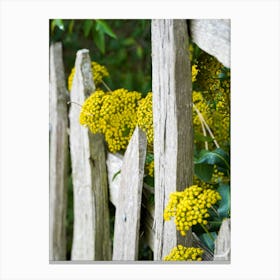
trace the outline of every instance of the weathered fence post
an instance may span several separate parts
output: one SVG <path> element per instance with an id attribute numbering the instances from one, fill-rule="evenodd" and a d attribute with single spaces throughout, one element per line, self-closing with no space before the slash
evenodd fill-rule
<path id="1" fill-rule="evenodd" d="M 62 260 L 66 260 L 66 221 L 67 199 L 67 175 L 69 154 L 68 151 L 68 137 L 67 130 L 68 126 L 67 105 L 66 100 L 67 92 L 65 82 L 64 69 L 62 57 L 62 43 L 56 43 L 50 46 L 50 130 L 50 180 L 49 209 L 50 213 L 49 220 L 49 228 L 50 232 L 49 237 L 49 259 L 53 261 Z"/>
<path id="2" fill-rule="evenodd" d="M 145 133 L 137 127 L 136 128 L 125 153 L 121 171 L 121 176 L 116 207 L 114 235 L 113 260 L 138 260 L 139 233 L 141 205 L 143 182 L 145 158 L 146 158 L 146 150 L 147 142 Z"/>
<path id="3" fill-rule="evenodd" d="M 166 222 L 163 219 L 163 212 L 169 198 L 170 193 L 176 191 L 180 191 L 192 184 L 193 170 L 193 139 L 192 116 L 192 94 L 191 71 L 190 61 L 188 51 L 188 37 L 186 20 L 152 20 L 152 43 L 153 107 L 154 129 L 154 147 L 155 169 L 155 235 L 154 260 L 160 260 L 169 253 L 172 248 L 179 244 L 190 246 L 192 242 L 191 232 L 189 231 L 186 237 L 182 238 L 175 228 L 174 222 L 170 221 Z"/>
<path id="4" fill-rule="evenodd" d="M 208 53 L 214 56 L 226 67 L 230 67 L 230 20 L 224 19 L 194 19 L 190 21 L 190 29 L 192 40 L 202 49 Z"/>
<path id="5" fill-rule="evenodd" d="M 72 260 L 111 260 L 111 247 L 110 243 L 108 195 L 105 147 L 102 135 L 92 134 L 87 128 L 83 127 L 79 124 L 80 107 L 76 104 L 83 104 L 84 100 L 96 89 L 92 78 L 91 63 L 88 50 L 79 50 L 77 54 L 75 66 L 75 74 L 71 91 L 70 96 L 72 102 L 69 115 L 70 119 L 70 146 L 72 165 L 72 170 L 74 194 L 74 227 L 72 251 Z"/>
<path id="6" fill-rule="evenodd" d="M 231 248 L 230 229 L 230 219 L 224 219 L 221 226 L 217 237 L 215 241 L 214 260 L 214 261 L 218 260 L 229 261 L 230 259 Z"/>

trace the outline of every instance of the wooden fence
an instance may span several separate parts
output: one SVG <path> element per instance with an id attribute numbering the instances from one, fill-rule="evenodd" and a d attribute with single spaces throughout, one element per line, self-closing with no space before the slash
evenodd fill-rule
<path id="1" fill-rule="evenodd" d="M 81 104 L 96 89 L 92 79 L 91 64 L 88 50 L 77 51 L 75 66 L 76 70 L 70 95 L 71 102 L 68 125 L 67 101 L 68 93 L 66 89 L 62 58 L 62 47 L 59 42 L 50 47 L 50 215 L 50 236 L 49 257 L 51 261 L 66 260 L 66 247 L 65 240 L 67 197 L 67 177 L 69 150 L 71 159 L 74 202 L 74 227 L 71 260 L 90 260 L 101 261 L 120 260 L 129 261 L 138 259 L 140 221 L 143 226 L 144 238 L 154 254 L 154 260 L 161 260 L 177 244 L 193 245 L 203 247 L 198 238 L 190 230 L 185 238 L 177 234 L 174 223 L 164 223 L 163 213 L 170 192 L 179 191 L 183 188 L 192 184 L 193 172 L 192 92 L 190 59 L 186 50 L 189 41 L 186 20 L 152 20 L 152 48 L 153 94 L 154 144 L 155 174 L 155 189 L 143 184 L 144 168 L 147 142 L 145 134 L 137 127 L 134 132 L 124 156 L 106 152 L 103 135 L 93 134 L 79 124 L 80 108 L 73 103 Z M 217 57 L 224 65 L 229 66 L 229 36 L 224 36 L 225 31 L 229 33 L 229 22 L 221 20 L 194 20 L 188 21 L 192 38 L 199 46 Z M 215 245 L 214 256 L 206 250 L 205 259 L 210 260 L 230 260 L 230 222 L 227 218 L 223 223 Z M 113 244 L 111 244 L 110 232 L 109 201 L 116 207 Z M 151 204 L 148 198 L 152 192 L 155 196 L 155 205 Z M 120 170 L 122 171 L 113 181 L 113 175 Z M 207 41 L 203 40 L 201 34 L 206 34 Z M 220 38 L 219 44 L 214 43 Z M 222 31 L 223 36 L 218 32 Z"/>

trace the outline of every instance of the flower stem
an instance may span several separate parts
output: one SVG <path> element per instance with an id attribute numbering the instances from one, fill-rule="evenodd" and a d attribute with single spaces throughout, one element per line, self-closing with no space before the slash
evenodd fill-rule
<path id="1" fill-rule="evenodd" d="M 215 239 L 213 237 L 204 225 L 202 223 L 200 224 L 203 229 L 214 243 Z"/>
<path id="2" fill-rule="evenodd" d="M 220 147 L 217 141 L 216 141 L 214 136 L 210 128 L 206 122 L 203 116 L 196 106 L 195 105 L 194 103 L 193 106 L 200 119 L 201 121 L 202 119 L 202 121 L 210 135 L 213 140 L 213 141 L 217 148 L 221 148 Z"/>
<path id="3" fill-rule="evenodd" d="M 112 91 L 106 83 L 102 80 L 101 81 L 102 83 L 109 92 L 111 92 Z"/>

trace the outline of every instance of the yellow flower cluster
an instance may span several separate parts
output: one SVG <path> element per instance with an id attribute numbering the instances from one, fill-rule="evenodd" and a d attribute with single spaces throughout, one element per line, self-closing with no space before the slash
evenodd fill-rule
<path id="1" fill-rule="evenodd" d="M 154 177 L 154 160 L 150 162 L 150 163 L 145 165 L 146 170 L 148 174 L 152 177 Z"/>
<path id="2" fill-rule="evenodd" d="M 91 71 L 92 69 L 94 83 L 96 87 L 101 84 L 103 78 L 109 76 L 109 75 L 108 71 L 106 67 L 101 65 L 96 62 L 92 61 L 94 62 L 91 62 Z M 68 87 L 69 91 L 71 91 L 73 80 L 75 73 L 75 68 L 72 68 L 72 70 L 68 78 Z"/>
<path id="3" fill-rule="evenodd" d="M 142 99 L 139 101 L 137 113 L 138 125 L 146 134 L 147 136 L 147 140 L 149 144 L 153 144 L 154 132 L 153 128 L 153 124 L 152 97 L 152 92 L 149 92 L 146 97 Z"/>
<path id="4" fill-rule="evenodd" d="M 164 220 L 167 221 L 171 219 L 171 217 L 175 217 L 175 221 L 176 229 L 180 232 L 182 236 L 185 236 L 187 231 L 194 225 L 198 224 L 197 223 L 205 225 L 207 224 L 207 218 L 211 216 L 208 212 L 208 208 L 210 208 L 220 200 L 221 198 L 220 194 L 216 191 L 212 189 L 204 189 L 196 185 L 190 186 L 192 187 L 187 187 L 184 191 L 180 192 L 174 192 L 170 194 L 169 201 L 164 211 Z"/>
<path id="5" fill-rule="evenodd" d="M 218 143 L 224 148 L 229 141 L 230 135 L 230 109 L 227 101 L 224 94 L 216 94 L 214 99 L 211 103 L 205 99 L 203 94 L 201 92 L 193 91 L 193 102 L 202 115 L 205 120 L 210 127 Z M 201 122 L 194 108 L 193 113 L 193 122 L 195 131 L 202 133 Z"/>
<path id="6" fill-rule="evenodd" d="M 202 261 L 202 256 L 204 252 L 201 248 L 189 247 L 185 247 L 181 245 L 179 245 L 174 248 L 171 251 L 168 255 L 164 257 L 164 261 Z"/>
<path id="7" fill-rule="evenodd" d="M 218 183 L 223 180 L 223 179 L 225 176 L 225 174 L 223 172 L 219 171 L 217 165 L 214 165 L 214 168 L 212 178 L 212 182 L 214 183 Z"/>
<path id="8" fill-rule="evenodd" d="M 198 74 L 196 78 L 199 88 L 207 94 L 211 95 L 212 92 L 220 88 L 220 79 L 218 79 L 218 77 L 221 72 L 222 67 L 223 69 L 223 65 L 214 57 L 204 52 L 199 56 L 198 61 Z"/>
<path id="9" fill-rule="evenodd" d="M 193 102 L 201 113 L 214 134 L 215 138 L 221 147 L 226 149 L 229 142 L 230 134 L 230 70 L 224 70 L 223 65 L 215 58 L 206 53 L 203 52 L 198 59 L 197 69 L 194 69 L 194 64 L 192 70 L 192 75 L 196 75 L 196 79 L 194 80 L 196 91 L 193 91 Z M 201 123 L 194 109 L 193 119 L 194 125 L 194 130 L 201 133 L 202 131 Z M 223 79 L 220 79 L 222 73 L 223 71 Z M 210 143 L 210 148 L 214 144 Z"/>
<path id="10" fill-rule="evenodd" d="M 142 95 L 136 91 L 130 92 L 125 89 L 118 89 L 111 92 L 104 92 L 100 90 L 93 93 L 83 104 L 80 115 L 80 123 L 90 129 L 94 133 L 102 133 L 105 135 L 105 139 L 108 145 L 109 150 L 114 153 L 122 149 L 126 148 L 137 124 L 137 105 Z"/>
<path id="11" fill-rule="evenodd" d="M 197 65 L 192 65 L 192 82 L 195 82 L 196 81 L 196 77 L 198 73 Z"/>

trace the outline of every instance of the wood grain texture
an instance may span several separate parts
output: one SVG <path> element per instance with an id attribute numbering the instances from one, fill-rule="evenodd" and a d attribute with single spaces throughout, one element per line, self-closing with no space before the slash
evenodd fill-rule
<path id="1" fill-rule="evenodd" d="M 50 50 L 50 129 L 50 166 L 49 207 L 50 211 L 49 230 L 49 259 L 52 261 L 58 261 L 66 260 L 66 221 L 67 199 L 67 177 L 69 153 L 68 150 L 68 135 L 67 131 L 68 125 L 68 118 L 66 98 L 67 92 L 65 82 L 64 68 L 62 58 L 62 43 L 56 43 L 51 45 Z"/>
<path id="2" fill-rule="evenodd" d="M 116 208 L 114 235 L 113 260 L 123 261 L 138 260 L 139 233 L 140 223 L 140 215 L 142 195 L 144 168 L 146 153 L 147 141 L 145 133 L 137 127 L 136 128 L 125 153 L 121 171 L 121 178 L 118 192 L 118 196 Z"/>
<path id="3" fill-rule="evenodd" d="M 214 56 L 226 67 L 230 68 L 230 48 L 231 50 L 230 44 L 231 40 L 230 36 L 231 32 L 230 20 L 224 19 L 196 19 L 194 20 L 190 20 L 190 29 L 192 40 L 202 49 L 208 53 Z"/>
<path id="4" fill-rule="evenodd" d="M 230 228 L 230 219 L 224 219 L 221 226 L 217 237 L 215 241 L 214 260 L 215 261 L 228 261 L 230 260 L 231 248 Z"/>
<path id="5" fill-rule="evenodd" d="M 192 115 L 192 94 L 191 71 L 190 60 L 188 54 L 188 37 L 186 20 L 152 20 L 152 53 L 153 97 L 154 139 L 155 181 L 155 233 L 154 260 L 160 260 L 169 253 L 172 248 L 179 244 L 190 246 L 192 242 L 191 231 L 183 239 L 177 231 L 173 221 L 164 222 L 163 218 L 163 213 L 168 201 L 170 193 L 176 191 L 181 191 L 192 184 L 193 172 L 193 138 Z"/>
<path id="6" fill-rule="evenodd" d="M 123 160 L 123 156 L 120 154 L 115 153 L 115 154 L 108 152 L 107 155 L 106 163 L 107 167 L 108 179 L 109 188 L 110 200 L 116 208 L 117 202 L 118 191 L 120 184 L 120 182 L 121 174 L 116 175 L 116 173 L 120 172 L 122 167 Z"/>
<path id="7" fill-rule="evenodd" d="M 77 54 L 75 66 L 76 70 L 71 91 L 70 96 L 72 102 L 69 115 L 70 121 L 70 145 L 72 168 L 74 203 L 74 228 L 71 260 L 111 260 L 111 248 L 109 234 L 110 233 L 109 224 L 108 192 L 105 149 L 103 136 L 98 134 L 93 134 L 86 128 L 81 126 L 79 122 L 80 108 L 75 103 L 82 104 L 87 97 L 94 91 L 95 87 L 92 79 L 91 62 L 88 50 L 79 50 Z"/>

